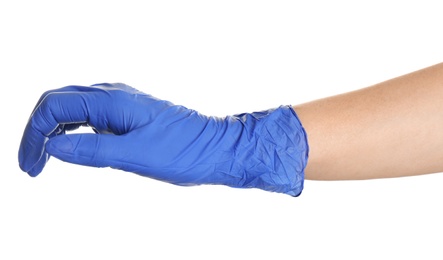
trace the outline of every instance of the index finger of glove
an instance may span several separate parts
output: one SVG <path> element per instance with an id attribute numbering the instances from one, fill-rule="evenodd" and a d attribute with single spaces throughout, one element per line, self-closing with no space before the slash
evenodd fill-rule
<path id="1" fill-rule="evenodd" d="M 46 141 L 52 136 L 60 124 L 75 123 L 83 123 L 88 121 L 90 110 L 89 106 L 85 103 L 85 95 L 90 94 L 85 92 L 92 89 L 88 87 L 71 86 L 60 89 L 46 92 L 40 99 L 33 112 L 28 122 L 23 135 L 19 151 L 19 164 L 22 170 L 29 173 L 33 177 L 40 173 L 44 166 L 48 157 L 44 149 Z"/>

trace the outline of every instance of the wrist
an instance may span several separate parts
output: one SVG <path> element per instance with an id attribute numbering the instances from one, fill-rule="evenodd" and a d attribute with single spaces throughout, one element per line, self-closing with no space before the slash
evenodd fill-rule
<path id="1" fill-rule="evenodd" d="M 302 192 L 304 180 L 304 172 L 307 162 L 309 149 L 306 134 L 294 110 L 289 106 L 282 106 L 278 108 L 258 112 L 238 114 L 225 119 L 230 127 L 236 130 L 231 133 L 229 138 L 236 141 L 232 143 L 232 158 L 215 164 L 214 172 L 215 176 L 225 176 L 221 179 L 224 185 L 243 188 L 255 188 L 297 196 Z"/>

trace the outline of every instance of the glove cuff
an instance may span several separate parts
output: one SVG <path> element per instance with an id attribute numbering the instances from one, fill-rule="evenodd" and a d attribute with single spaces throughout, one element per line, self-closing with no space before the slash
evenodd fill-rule
<path id="1" fill-rule="evenodd" d="M 243 188 L 257 188 L 269 191 L 283 193 L 293 196 L 299 196 L 303 190 L 304 180 L 304 171 L 307 164 L 309 150 L 306 133 L 296 113 L 291 106 L 281 106 L 277 108 L 258 112 L 235 115 L 228 120 L 235 121 L 243 126 L 238 139 L 235 145 L 234 159 L 228 163 L 218 164 L 216 168 L 216 174 L 224 173 L 224 184 L 229 186 Z"/>

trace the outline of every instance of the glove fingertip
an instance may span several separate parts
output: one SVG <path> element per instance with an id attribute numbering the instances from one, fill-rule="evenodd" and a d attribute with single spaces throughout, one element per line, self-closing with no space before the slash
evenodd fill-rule
<path id="1" fill-rule="evenodd" d="M 69 135 L 61 135 L 48 140 L 48 141 L 45 146 L 46 152 L 56 157 L 57 157 L 64 154 L 71 154 L 73 151 L 73 147 L 74 149 L 73 143 Z"/>
<path id="2" fill-rule="evenodd" d="M 18 154 L 18 158 L 19 166 L 22 171 L 27 173 L 30 177 L 36 177 L 44 168 L 49 157 L 49 155 L 43 151 L 37 151 L 32 144 L 22 143 Z M 35 145 L 36 148 L 40 145 Z"/>
<path id="3" fill-rule="evenodd" d="M 28 171 L 27 172 L 29 176 L 34 177 L 38 176 L 42 171 L 45 166 L 47 161 L 48 161 L 49 157 L 48 153 L 44 154 L 40 161 L 35 164 L 33 168 Z"/>

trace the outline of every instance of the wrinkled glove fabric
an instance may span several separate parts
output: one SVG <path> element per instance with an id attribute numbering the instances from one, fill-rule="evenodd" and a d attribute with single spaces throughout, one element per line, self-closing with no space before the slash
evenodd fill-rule
<path id="1" fill-rule="evenodd" d="M 37 176 L 43 169 L 50 156 L 72 163 L 97 167 L 110 167 L 178 185 L 216 184 L 239 188 L 255 188 L 297 196 L 303 191 L 304 171 L 308 157 L 308 146 L 306 134 L 294 110 L 288 105 L 269 110 L 223 117 L 209 117 L 201 114 L 194 110 L 158 99 L 121 83 L 111 84 L 104 83 L 91 86 L 70 86 L 46 92 L 40 99 L 31 116 L 25 129 L 19 151 L 19 164 L 22 170 L 33 176 Z M 92 127 L 96 133 L 65 133 L 84 125 Z"/>

